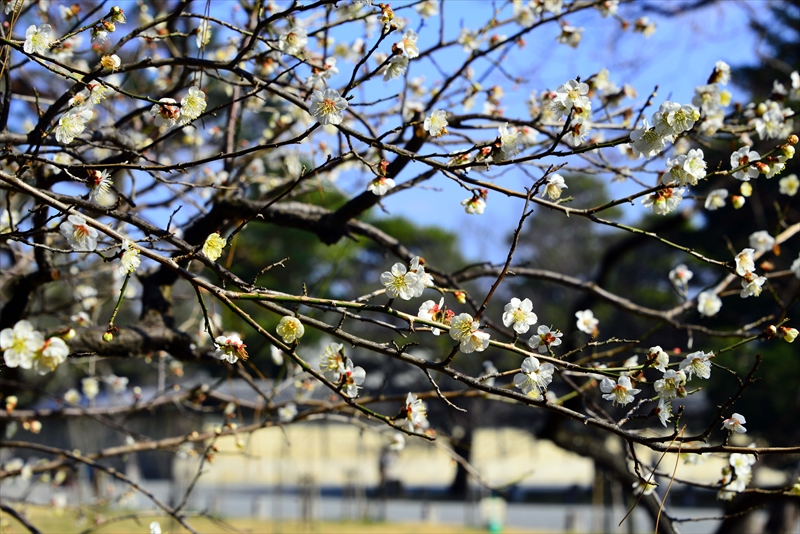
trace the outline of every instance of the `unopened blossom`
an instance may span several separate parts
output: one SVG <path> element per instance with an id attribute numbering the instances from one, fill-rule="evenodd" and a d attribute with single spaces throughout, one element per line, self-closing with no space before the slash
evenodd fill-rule
<path id="1" fill-rule="evenodd" d="M 470 353 L 475 351 L 481 352 L 487 348 L 489 344 L 489 334 L 479 330 L 480 326 L 479 321 L 474 321 L 472 316 L 466 312 L 453 317 L 451 321 L 449 334 L 452 339 L 460 342 L 460 350 L 465 353 Z"/>
<path id="2" fill-rule="evenodd" d="M 562 190 L 568 188 L 563 177 L 561 175 L 553 173 L 549 176 L 545 186 L 544 192 L 542 194 L 543 198 L 546 194 L 552 201 L 560 198 Z"/>
<path id="3" fill-rule="evenodd" d="M 744 146 L 732 154 L 730 158 L 730 163 L 733 169 L 743 166 L 745 167 L 733 173 L 733 177 L 743 181 L 748 181 L 752 178 L 758 177 L 760 171 L 755 166 L 749 165 L 752 163 L 760 159 L 758 152 L 752 151 L 749 146 Z"/>
<path id="4" fill-rule="evenodd" d="M 281 317 L 281 319 L 276 329 L 277 334 L 281 336 L 284 342 L 288 344 L 293 343 L 304 335 L 304 327 L 300 320 L 294 317 L 288 316 Z"/>
<path id="5" fill-rule="evenodd" d="M 38 373 L 43 375 L 53 371 L 61 364 L 65 362 L 69 353 L 69 349 L 65 341 L 59 337 L 52 337 L 44 341 L 36 355 L 34 361 L 34 368 Z"/>
<path id="6" fill-rule="evenodd" d="M 395 187 L 395 182 L 393 179 L 386 177 L 378 176 L 369 182 L 366 190 L 371 192 L 377 196 L 382 196 L 386 194 L 389 190 Z"/>
<path id="7" fill-rule="evenodd" d="M 203 253 L 210 261 L 216 261 L 222 254 L 222 252 L 227 243 L 226 239 L 221 237 L 221 236 L 218 232 L 214 232 L 207 237 L 202 248 Z"/>
<path id="8" fill-rule="evenodd" d="M 594 317 L 592 310 L 583 310 L 575 313 L 576 318 L 578 319 L 576 325 L 579 330 L 590 335 L 595 335 L 599 321 L 599 320 Z"/>
<path id="9" fill-rule="evenodd" d="M 746 429 L 743 425 L 747 423 L 745 417 L 738 413 L 734 413 L 731 417 L 723 421 L 723 426 L 726 430 L 737 433 L 746 433 Z"/>
<path id="10" fill-rule="evenodd" d="M 214 356 L 219 359 L 234 364 L 240 359 L 246 360 L 248 357 L 246 346 L 238 334 L 234 334 L 217 336 L 214 341 L 216 348 Z"/>
<path id="11" fill-rule="evenodd" d="M 154 117 L 154 123 L 158 128 L 163 126 L 167 128 L 174 126 L 180 117 L 181 113 L 180 107 L 176 105 L 177 103 L 173 98 L 161 98 L 158 103 L 153 105 L 150 110 L 151 117 Z"/>
<path id="12" fill-rule="evenodd" d="M 306 45 L 308 41 L 307 32 L 301 28 L 294 27 L 279 37 L 278 49 L 283 52 L 290 55 L 297 55 Z"/>
<path id="13" fill-rule="evenodd" d="M 701 351 L 697 351 L 689 354 L 686 357 L 679 365 L 679 369 L 687 374 L 687 380 L 690 380 L 695 374 L 700 378 L 706 379 L 710 378 L 711 372 L 711 366 L 710 359 L 714 356 L 713 352 L 705 353 Z"/>
<path id="14" fill-rule="evenodd" d="M 405 438 L 403 434 L 399 432 L 394 432 L 392 436 L 392 441 L 389 446 L 389 449 L 396 452 L 402 451 L 405 447 Z"/>
<path id="15" fill-rule="evenodd" d="M 704 291 L 697 295 L 697 310 L 701 315 L 710 317 L 717 314 L 720 309 L 722 304 L 721 300 L 715 293 Z"/>
<path id="16" fill-rule="evenodd" d="M 709 192 L 704 204 L 704 207 L 710 211 L 714 211 L 725 206 L 727 201 L 725 200 L 728 196 L 728 191 L 724 189 L 717 189 Z"/>
<path id="17" fill-rule="evenodd" d="M 795 196 L 800 188 L 800 181 L 795 173 L 782 178 L 779 182 L 779 193 L 790 196 Z"/>
<path id="18" fill-rule="evenodd" d="M 766 231 L 757 231 L 749 236 L 749 245 L 758 253 L 766 252 L 772 249 L 775 243 L 775 239 Z"/>
<path id="19" fill-rule="evenodd" d="M 291 402 L 281 407 L 277 410 L 278 416 L 280 422 L 285 423 L 291 422 L 296 416 L 298 412 L 297 405 Z"/>
<path id="20" fill-rule="evenodd" d="M 364 382 L 366 374 L 364 369 L 360 366 L 354 367 L 353 362 L 347 357 L 345 365 L 345 369 L 342 375 L 342 390 L 344 394 L 351 398 L 357 398 L 359 386 Z"/>
<path id="21" fill-rule="evenodd" d="M 319 367 L 326 379 L 334 383 L 338 383 L 346 369 L 346 363 L 347 359 L 344 355 L 344 348 L 342 344 L 333 343 L 326 347 L 323 354 L 320 358 Z"/>
<path id="22" fill-rule="evenodd" d="M 55 130 L 56 140 L 61 143 L 66 144 L 70 143 L 85 130 L 85 125 L 93 116 L 93 112 L 89 109 L 78 107 L 69 110 L 61 116 Z"/>
<path id="23" fill-rule="evenodd" d="M 406 73 L 409 61 L 408 57 L 401 55 L 394 55 L 390 60 L 384 70 L 384 82 L 401 76 Z"/>
<path id="24" fill-rule="evenodd" d="M 13 328 L 6 328 L 0 331 L 0 350 L 4 351 L 3 355 L 6 366 L 11 367 L 19 367 L 23 369 L 31 369 L 33 366 L 33 361 L 37 351 L 42 347 L 44 340 L 42 334 L 34 329 L 30 322 L 26 320 L 20 320 L 15 324 Z"/>
<path id="25" fill-rule="evenodd" d="M 746 248 L 735 256 L 736 272 L 739 276 L 745 276 L 747 272 L 751 272 L 755 270 L 754 255 L 755 250 L 752 248 Z"/>
<path id="26" fill-rule="evenodd" d="M 462 200 L 461 204 L 465 207 L 465 212 L 468 214 L 475 214 L 479 215 L 484 213 L 486 205 L 485 201 L 481 198 L 477 196 L 473 196 L 472 198 Z"/>
<path id="27" fill-rule="evenodd" d="M 742 289 L 740 293 L 740 298 L 747 298 L 751 296 L 759 297 L 762 291 L 762 287 L 766 282 L 766 278 L 762 276 L 759 276 L 751 272 L 747 272 L 744 276 L 741 282 Z"/>
<path id="28" fill-rule="evenodd" d="M 651 210 L 655 215 L 666 215 L 676 210 L 682 200 L 683 189 L 665 188 L 646 196 L 642 200 L 642 205 L 646 208 Z"/>
<path id="29" fill-rule="evenodd" d="M 688 282 L 692 279 L 693 275 L 692 271 L 690 271 L 686 265 L 680 264 L 669 272 L 669 278 L 672 283 L 677 287 L 685 290 L 688 286 Z"/>
<path id="30" fill-rule="evenodd" d="M 95 229 L 87 225 L 86 219 L 79 215 L 70 215 L 67 221 L 63 222 L 59 227 L 59 231 L 67 240 L 72 249 L 79 252 L 90 252 L 96 250 L 98 233 Z"/>
<path id="31" fill-rule="evenodd" d="M 98 395 L 99 391 L 99 384 L 97 380 L 93 377 L 90 377 L 82 379 L 82 390 L 84 397 L 91 401 Z"/>
<path id="32" fill-rule="evenodd" d="M 537 349 L 539 353 L 547 353 L 550 348 L 558 346 L 563 342 L 560 338 L 564 335 L 558 329 L 554 329 L 545 325 L 540 325 L 537 329 L 537 334 L 531 337 L 527 344 L 533 349 Z"/>
<path id="33" fill-rule="evenodd" d="M 427 409 L 425 403 L 414 394 L 408 393 L 403 409 L 401 411 L 405 420 L 405 425 L 408 430 L 413 432 L 421 429 L 423 430 L 428 427 L 427 414 Z"/>
<path id="34" fill-rule="evenodd" d="M 554 366 L 550 363 L 541 364 L 536 357 L 528 357 L 521 363 L 521 373 L 516 374 L 513 380 L 515 386 L 521 390 L 524 394 L 532 397 L 536 400 L 541 400 L 547 387 L 552 381 L 552 376 L 554 372 Z"/>
<path id="35" fill-rule="evenodd" d="M 179 116 L 179 124 L 184 125 L 188 124 L 198 118 L 206 108 L 207 105 L 205 93 L 196 87 L 193 86 L 189 88 L 188 95 L 181 100 L 181 104 Z"/>
<path id="36" fill-rule="evenodd" d="M 648 361 L 652 361 L 652 367 L 662 372 L 666 372 L 667 370 L 666 366 L 669 364 L 669 357 L 667 353 L 659 346 L 654 346 L 649 349 L 648 354 Z"/>
<path id="37" fill-rule="evenodd" d="M 320 124 L 325 125 L 340 125 L 344 118 L 343 111 L 348 108 L 348 102 L 340 94 L 336 89 L 328 88 L 324 92 L 317 90 L 312 93 L 309 111 L 312 116 L 316 117 Z"/>
<path id="38" fill-rule="evenodd" d="M 72 404 L 79 404 L 81 401 L 81 396 L 79 392 L 74 388 L 70 388 L 64 395 L 63 397 L 66 402 Z"/>
<path id="39" fill-rule="evenodd" d="M 634 31 L 642 34 L 644 37 L 648 38 L 656 32 L 656 25 L 655 21 L 651 21 L 646 15 L 635 20 L 634 25 Z"/>
<path id="40" fill-rule="evenodd" d="M 434 137 L 439 137 L 448 133 L 447 128 L 448 124 L 446 111 L 442 110 L 434 110 L 431 115 L 426 117 L 423 124 L 423 129 L 429 132 L 430 135 Z"/>
<path id="41" fill-rule="evenodd" d="M 793 343 L 798 335 L 798 330 L 794 328 L 780 326 L 778 330 L 781 334 L 784 340 L 789 343 Z"/>
<path id="42" fill-rule="evenodd" d="M 509 327 L 513 326 L 514 331 L 519 334 L 524 334 L 529 330 L 530 326 L 536 323 L 538 319 L 536 314 L 532 312 L 532 304 L 531 300 L 527 298 L 523 300 L 516 298 L 512 298 L 510 302 L 505 305 L 504 312 L 502 318 L 504 326 Z"/>
<path id="43" fill-rule="evenodd" d="M 123 253 L 120 259 L 120 265 L 118 268 L 119 273 L 123 275 L 132 274 L 139 266 L 141 262 L 139 249 L 134 244 L 131 240 L 125 239 L 122 244 Z"/>
<path id="44" fill-rule="evenodd" d="M 620 376 L 616 383 L 609 378 L 603 378 L 600 384 L 601 391 L 606 394 L 601 396 L 606 400 L 612 401 L 613 405 L 626 405 L 634 400 L 634 395 L 638 394 L 641 390 L 633 388 L 629 376 Z"/>
<path id="45" fill-rule="evenodd" d="M 100 63 L 103 68 L 112 72 L 118 70 L 121 65 L 121 60 L 118 55 L 114 54 L 110 55 L 105 55 L 101 57 Z"/>
<path id="46" fill-rule="evenodd" d="M 659 397 L 666 400 L 670 400 L 679 396 L 679 389 L 684 386 L 687 380 L 685 373 L 681 370 L 677 371 L 671 369 L 664 372 L 663 378 L 655 381 L 654 388 Z"/>
<path id="47" fill-rule="evenodd" d="M 380 281 L 384 286 L 389 297 L 394 298 L 398 297 L 404 300 L 409 300 L 415 296 L 415 288 L 419 281 L 416 273 L 410 272 L 407 270 L 406 266 L 400 263 L 395 263 L 392 267 L 390 271 L 383 272 L 380 276 Z"/>
<path id="48" fill-rule="evenodd" d="M 574 108 L 577 115 L 582 114 L 584 110 L 588 110 L 592 107 L 588 96 L 589 88 L 588 84 L 574 80 L 570 80 L 557 88 L 553 97 L 551 105 L 552 110 L 564 116 L 568 116 Z"/>
<path id="49" fill-rule="evenodd" d="M 38 27 L 32 25 L 27 28 L 25 41 L 22 49 L 28 54 L 35 53 L 42 55 L 44 55 L 49 51 L 52 42 L 51 33 L 52 29 L 49 24 L 43 24 Z"/>

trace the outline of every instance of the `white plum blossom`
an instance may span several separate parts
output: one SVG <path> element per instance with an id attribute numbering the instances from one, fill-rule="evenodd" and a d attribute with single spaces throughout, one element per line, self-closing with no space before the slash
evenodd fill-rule
<path id="1" fill-rule="evenodd" d="M 516 374 L 513 380 L 515 386 L 521 390 L 526 395 L 530 396 L 536 400 L 541 400 L 547 387 L 552 381 L 552 376 L 554 372 L 554 366 L 550 363 L 541 364 L 536 357 L 528 357 L 521 363 L 521 373 Z"/>
<path id="2" fill-rule="evenodd" d="M 384 70 L 384 82 L 401 76 L 406 73 L 409 61 L 408 57 L 401 55 L 394 55 L 390 60 Z"/>
<path id="3" fill-rule="evenodd" d="M 371 192 L 377 196 L 382 196 L 386 194 L 389 190 L 395 187 L 395 182 L 393 179 L 381 176 L 377 176 L 377 177 L 370 181 L 367 187 L 367 191 Z"/>
<path id="4" fill-rule="evenodd" d="M 687 379 L 683 370 L 676 371 L 671 369 L 664 372 L 663 378 L 655 381 L 654 384 L 654 388 L 659 397 L 665 400 L 670 400 L 679 396 L 679 389 L 686 383 Z"/>
<path id="5" fill-rule="evenodd" d="M 399 297 L 404 300 L 409 300 L 415 296 L 415 288 L 419 282 L 417 274 L 407 270 L 406 266 L 400 263 L 395 263 L 392 267 L 390 271 L 383 272 L 380 276 L 380 281 L 384 286 L 388 295 L 392 298 Z"/>
<path id="6" fill-rule="evenodd" d="M 666 145 L 666 139 L 658 133 L 655 128 L 651 128 L 646 119 L 643 122 L 643 126 L 630 133 L 631 145 L 631 150 L 636 158 L 643 157 L 646 159 L 650 159 L 662 151 Z"/>
<path id="7" fill-rule="evenodd" d="M 342 344 L 333 343 L 325 348 L 324 353 L 320 358 L 319 367 L 326 379 L 335 383 L 339 382 L 342 374 L 346 371 L 346 362 L 347 358 L 344 355 L 344 348 Z"/>
<path id="8" fill-rule="evenodd" d="M 736 272 L 739 276 L 745 276 L 748 272 L 752 272 L 755 270 L 754 255 L 755 250 L 752 248 L 746 248 L 735 256 Z"/>
<path id="9" fill-rule="evenodd" d="M 337 90 L 330 88 L 323 92 L 315 90 L 312 95 L 309 111 L 312 116 L 316 117 L 320 124 L 325 125 L 339 125 L 344 120 L 343 111 L 348 108 L 348 102 L 340 94 Z"/>
<path id="10" fill-rule="evenodd" d="M 81 134 L 85 129 L 86 122 L 92 119 L 94 113 L 89 109 L 81 107 L 77 107 L 69 110 L 60 117 L 58 124 L 55 130 L 57 141 L 64 144 L 68 144 L 72 142 L 74 138 Z"/>
<path id="11" fill-rule="evenodd" d="M 205 92 L 193 86 L 189 88 L 188 95 L 181 100 L 179 124 L 184 125 L 188 124 L 198 118 L 207 107 Z"/>
<path id="12" fill-rule="evenodd" d="M 661 424 L 666 427 L 668 422 L 672 417 L 672 407 L 671 403 L 663 398 L 660 398 L 657 406 L 655 410 Z"/>
<path id="13" fill-rule="evenodd" d="M 675 159 L 667 158 L 667 164 L 671 177 L 679 182 L 680 186 L 693 185 L 697 185 L 698 181 L 706 177 L 706 163 L 704 160 L 704 155 L 701 149 L 693 149 L 686 154 L 677 156 Z"/>
<path id="14" fill-rule="evenodd" d="M 754 454 L 732 453 L 729 458 L 729 464 L 734 470 L 737 476 L 745 476 L 751 473 L 752 467 L 756 462 L 756 458 Z"/>
<path id="15" fill-rule="evenodd" d="M 132 241 L 125 239 L 122 244 L 123 253 L 120 259 L 120 265 L 118 268 L 118 272 L 123 275 L 132 274 L 139 266 L 141 262 L 139 249 L 136 247 Z"/>
<path id="16" fill-rule="evenodd" d="M 438 304 L 431 300 L 426 301 L 421 304 L 417 315 L 420 319 L 447 324 L 449 323 L 451 318 L 454 314 L 452 311 L 444 309 L 444 297 L 442 297 Z M 440 335 L 441 329 L 433 327 L 432 330 L 433 335 Z"/>
<path id="17" fill-rule="evenodd" d="M 667 353 L 659 346 L 654 346 L 649 349 L 648 354 L 648 361 L 653 361 L 653 368 L 661 371 L 662 372 L 666 372 L 666 367 L 669 363 L 669 357 Z"/>
<path id="18" fill-rule="evenodd" d="M 584 29 L 583 27 L 576 27 L 566 24 L 561 27 L 561 32 L 557 37 L 557 42 L 568 45 L 573 48 L 577 48 L 581 42 Z"/>
<path id="19" fill-rule="evenodd" d="M 430 274 L 425 272 L 424 265 L 424 259 L 418 256 L 415 256 L 411 258 L 408 271 L 416 275 L 417 279 L 416 283 L 413 289 L 413 297 L 421 297 L 426 287 L 434 287 L 434 279 Z"/>
<path id="20" fill-rule="evenodd" d="M 447 128 L 448 124 L 446 111 L 442 110 L 434 110 L 431 115 L 425 118 L 423 125 L 423 129 L 429 132 L 432 137 L 439 137 L 448 133 Z"/>
<path id="21" fill-rule="evenodd" d="M 304 327 L 300 320 L 294 317 L 288 316 L 281 317 L 281 319 L 276 329 L 277 334 L 281 336 L 284 342 L 288 344 L 293 343 L 301 338 L 304 334 Z"/>
<path id="22" fill-rule="evenodd" d="M 519 132 L 514 128 L 509 130 L 507 123 L 497 128 L 498 130 L 501 143 L 501 149 L 498 156 L 503 160 L 512 158 L 520 152 L 521 146 L 520 147 Z"/>
<path id="23" fill-rule="evenodd" d="M 24 52 L 28 54 L 35 53 L 42 55 L 44 55 L 49 51 L 52 42 L 51 33 L 52 29 L 49 24 L 41 24 L 38 28 L 34 25 L 29 26 L 26 31 L 26 36 L 23 46 Z"/>
<path id="24" fill-rule="evenodd" d="M 60 225 L 59 230 L 62 235 L 66 238 L 73 250 L 80 252 L 90 252 L 96 250 L 98 233 L 95 229 L 87 225 L 86 219 L 79 215 L 70 215 L 67 220 Z"/>
<path id="25" fill-rule="evenodd" d="M 679 365 L 679 369 L 687 374 L 687 380 L 691 380 L 692 376 L 695 374 L 700 378 L 706 379 L 710 378 L 711 372 L 711 366 L 710 359 L 714 356 L 713 352 L 706 353 L 701 351 L 697 351 L 689 354 L 686 357 Z"/>
<path id="26" fill-rule="evenodd" d="M 629 376 L 620 376 L 616 383 L 609 378 L 603 378 L 600 384 L 600 388 L 604 395 L 602 395 L 603 399 L 612 401 L 612 404 L 624 406 L 634 400 L 634 395 L 638 394 L 641 390 L 633 388 Z"/>
<path id="27" fill-rule="evenodd" d="M 552 201 L 560 198 L 562 190 L 568 188 L 563 177 L 555 172 L 549 176 L 545 185 L 545 189 L 541 196 L 547 195 Z"/>
<path id="28" fill-rule="evenodd" d="M 758 254 L 772 250 L 776 240 L 766 231 L 757 231 L 749 236 L 749 244 Z"/>
<path id="29" fill-rule="evenodd" d="M 26 320 L 20 320 L 15 324 L 13 328 L 6 328 L 0 331 L 0 350 L 4 351 L 4 358 L 5 364 L 9 367 L 19 367 L 23 369 L 31 369 L 34 364 L 34 357 L 44 343 L 44 339 L 42 334 L 34 329 L 30 322 Z"/>
<path id="30" fill-rule="evenodd" d="M 743 425 L 747 423 L 745 417 L 738 413 L 734 413 L 731 417 L 723 421 L 723 426 L 726 430 L 737 433 L 746 433 L 746 429 Z"/>
<path id="31" fill-rule="evenodd" d="M 759 171 L 756 167 L 749 165 L 752 163 L 760 159 L 758 152 L 752 151 L 749 146 L 744 146 L 732 154 L 730 158 L 730 163 L 733 169 L 747 165 L 747 166 L 733 173 L 734 178 L 744 181 L 748 181 L 752 178 L 758 177 Z"/>
<path id="32" fill-rule="evenodd" d="M 307 32 L 301 28 L 294 27 L 279 37 L 278 48 L 283 53 L 291 55 L 297 55 L 306 45 L 308 41 Z"/>
<path id="33" fill-rule="evenodd" d="M 418 37 L 415 31 L 410 28 L 403 33 L 402 40 L 395 45 L 398 49 L 404 52 L 409 59 L 413 59 L 419 57 L 419 50 L 416 44 Z"/>
<path id="34" fill-rule="evenodd" d="M 405 419 L 404 425 L 408 430 L 413 432 L 427 428 L 429 424 L 427 418 L 427 409 L 425 403 L 414 394 L 408 393 L 402 412 Z"/>
<path id="35" fill-rule="evenodd" d="M 477 196 L 473 196 L 472 198 L 462 200 L 461 205 L 465 207 L 465 212 L 468 214 L 475 214 L 480 215 L 484 213 L 486 205 L 485 201 L 481 198 Z"/>
<path id="36" fill-rule="evenodd" d="M 651 119 L 657 134 L 663 137 L 668 137 L 680 134 L 691 129 L 700 117 L 699 110 L 693 106 L 689 105 L 681 105 L 677 103 L 667 101 L 662 103 L 658 111 L 654 113 Z"/>
<path id="37" fill-rule="evenodd" d="M 357 398 L 359 386 L 364 382 L 366 375 L 365 371 L 361 366 L 355 367 L 353 366 L 353 362 L 348 358 L 346 358 L 345 368 L 342 374 L 342 390 L 344 394 L 351 398 Z"/>
<path id="38" fill-rule="evenodd" d="M 747 298 L 751 296 L 759 297 L 762 291 L 762 287 L 766 282 L 766 278 L 762 276 L 758 276 L 748 271 L 744 276 L 741 282 L 742 288 L 740 295 L 741 298 Z"/>
<path id="39" fill-rule="evenodd" d="M 52 337 L 44 341 L 36 355 L 34 362 L 34 368 L 39 374 L 43 375 L 53 371 L 61 364 L 65 362 L 69 353 L 69 349 L 65 341 L 58 337 Z"/>
<path id="40" fill-rule="evenodd" d="M 248 356 L 245 345 L 238 334 L 222 335 L 217 337 L 214 342 L 216 348 L 214 356 L 219 359 L 226 361 L 231 364 L 235 364 L 239 358 L 246 360 Z"/>
<path id="41" fill-rule="evenodd" d="M 704 207 L 710 211 L 714 211 L 725 206 L 727 201 L 725 201 L 728 196 L 728 191 L 724 189 L 717 189 L 709 192 L 709 193 L 705 200 Z"/>
<path id="42" fill-rule="evenodd" d="M 478 321 L 474 321 L 472 316 L 467 313 L 463 313 L 454 317 L 451 321 L 449 334 L 452 339 L 460 342 L 460 350 L 465 353 L 480 352 L 488 348 L 490 335 L 478 329 L 481 327 Z"/>
<path id="43" fill-rule="evenodd" d="M 715 315 L 720 310 L 722 303 L 721 299 L 715 294 L 711 292 L 704 291 L 697 295 L 697 310 L 701 315 L 709 317 Z"/>
<path id="44" fill-rule="evenodd" d="M 82 390 L 84 397 L 91 401 L 99 394 L 99 385 L 98 380 L 92 377 L 82 379 Z"/>
<path id="45" fill-rule="evenodd" d="M 594 335 L 598 327 L 599 320 L 594 317 L 592 310 L 583 310 L 575 313 L 576 318 L 578 319 L 576 324 L 578 329 L 587 334 Z"/>
<path id="46" fill-rule="evenodd" d="M 129 383 L 129 379 L 126 377 L 117 376 L 112 374 L 104 378 L 105 383 L 109 385 L 115 393 L 119 394 L 125 392 Z"/>
<path id="47" fill-rule="evenodd" d="M 688 287 L 688 282 L 693 278 L 693 274 L 685 264 L 681 264 L 670 271 L 669 278 L 675 287 L 685 291 Z"/>
<path id="48" fill-rule="evenodd" d="M 683 189 L 664 188 L 642 198 L 642 205 L 646 208 L 651 210 L 655 215 L 666 215 L 676 210 L 683 198 Z"/>
<path id="49" fill-rule="evenodd" d="M 481 43 L 481 39 L 479 34 L 463 27 L 457 40 L 458 44 L 462 45 L 463 51 L 469 54 L 479 49 Z"/>
<path id="50" fill-rule="evenodd" d="M 529 330 L 530 326 L 536 323 L 538 319 L 536 314 L 532 312 L 533 306 L 531 300 L 527 298 L 521 301 L 517 298 L 512 298 L 510 302 L 505 306 L 502 318 L 504 326 L 509 327 L 513 325 L 514 331 L 518 334 L 524 334 Z"/>
<path id="51" fill-rule="evenodd" d="M 176 100 L 169 98 L 163 98 L 158 101 L 160 102 L 153 105 L 150 110 L 151 117 L 154 117 L 154 122 L 155 126 L 169 128 L 175 125 L 181 115 L 181 108 L 173 104 L 177 104 Z"/>
<path id="52" fill-rule="evenodd" d="M 81 395 L 75 388 L 71 388 L 64 394 L 63 398 L 67 403 L 75 405 L 79 404 L 81 401 Z"/>
<path id="53" fill-rule="evenodd" d="M 561 337 L 563 336 L 563 333 L 556 329 L 554 329 L 545 325 L 540 325 L 537 329 L 537 334 L 530 338 L 528 345 L 533 349 L 537 349 L 539 353 L 547 353 L 550 348 L 558 346 L 562 343 Z"/>
<path id="54" fill-rule="evenodd" d="M 296 416 L 298 412 L 297 405 L 291 402 L 281 407 L 277 410 L 278 416 L 280 422 L 285 423 L 291 422 Z"/>
<path id="55" fill-rule="evenodd" d="M 779 193 L 790 196 L 795 196 L 800 188 L 800 181 L 795 173 L 782 178 L 779 182 Z"/>
<path id="56" fill-rule="evenodd" d="M 227 240 L 221 236 L 218 232 L 214 232 L 207 237 L 202 248 L 202 251 L 205 256 L 212 261 L 216 261 L 221 255 L 223 250 L 227 243 Z"/>
<path id="57" fill-rule="evenodd" d="M 439 11 L 439 6 L 437 0 L 425 0 L 422 2 L 417 4 L 415 8 L 419 14 L 423 19 L 438 15 Z"/>
<path id="58" fill-rule="evenodd" d="M 580 115 L 591 108 L 591 103 L 588 97 L 589 88 L 588 84 L 574 80 L 570 80 L 556 89 L 551 106 L 552 110 L 564 116 L 568 116 L 573 109 L 575 109 L 576 115 Z"/>

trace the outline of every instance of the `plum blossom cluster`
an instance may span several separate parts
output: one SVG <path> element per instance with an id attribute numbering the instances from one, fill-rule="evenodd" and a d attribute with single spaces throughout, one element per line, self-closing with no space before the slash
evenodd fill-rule
<path id="1" fill-rule="evenodd" d="M 435 286 L 432 276 L 424 271 L 424 259 L 418 256 L 414 256 L 411 260 L 408 268 L 401 263 L 395 263 L 392 267 L 390 271 L 383 272 L 380 277 L 380 281 L 386 289 L 386 293 L 392 298 L 400 298 L 404 300 L 420 297 L 426 288 Z"/>
<path id="2" fill-rule="evenodd" d="M 341 387 L 342 392 L 348 397 L 353 398 L 358 397 L 358 390 L 363 383 L 366 377 L 365 371 L 361 366 L 355 367 L 352 360 L 344 355 L 344 348 L 342 344 L 334 343 L 325 348 L 323 355 L 320 358 L 319 367 L 326 379 Z"/>
<path id="3" fill-rule="evenodd" d="M 33 328 L 32 324 L 26 320 L 21 320 L 15 324 L 13 328 L 7 328 L 0 331 L 0 349 L 3 353 L 5 365 L 12 368 L 18 367 L 22 369 L 32 369 L 42 375 L 54 371 L 61 363 L 65 362 L 70 350 L 63 338 L 55 336 L 48 337 Z"/>
<path id="4" fill-rule="evenodd" d="M 735 270 L 736 274 L 742 277 L 741 285 L 742 289 L 740 293 L 741 298 L 747 298 L 751 296 L 759 296 L 762 291 L 762 287 L 766 282 L 766 278 L 755 274 L 755 270 L 754 256 L 755 250 L 752 248 L 746 248 L 735 256 Z"/>
<path id="5" fill-rule="evenodd" d="M 546 391 L 547 386 L 552 382 L 552 376 L 555 369 L 552 363 L 548 363 L 540 364 L 539 360 L 533 356 L 529 356 L 523 362 L 521 366 L 521 372 L 514 376 L 514 385 L 521 390 L 526 395 L 531 397 L 535 400 L 542 400 Z"/>
<path id="6" fill-rule="evenodd" d="M 248 356 L 245 344 L 237 333 L 218 336 L 214 341 L 216 349 L 214 355 L 218 359 L 225 361 L 231 364 L 235 364 L 240 359 L 247 360 Z"/>
<path id="7" fill-rule="evenodd" d="M 489 345 L 490 341 L 490 335 L 480 329 L 480 325 L 479 321 L 474 320 L 473 316 L 467 313 L 462 313 L 452 318 L 449 331 L 450 337 L 459 343 L 459 350 L 464 353 L 481 352 L 485 350 Z"/>
<path id="8" fill-rule="evenodd" d="M 188 89 L 188 94 L 181 100 L 180 105 L 172 98 L 163 98 L 151 107 L 150 113 L 154 120 L 154 124 L 159 127 L 169 128 L 177 124 L 181 126 L 187 125 L 199 117 L 205 110 L 207 105 L 205 93 L 197 87 L 193 86 Z"/>
<path id="9" fill-rule="evenodd" d="M 754 454 L 738 453 L 732 453 L 728 459 L 728 464 L 722 468 L 722 477 L 718 483 L 720 485 L 720 489 L 717 494 L 717 498 L 721 500 L 729 501 L 739 493 L 743 492 L 752 479 L 752 467 L 756 462 L 756 457 Z M 740 414 L 734 414 L 735 417 Z"/>

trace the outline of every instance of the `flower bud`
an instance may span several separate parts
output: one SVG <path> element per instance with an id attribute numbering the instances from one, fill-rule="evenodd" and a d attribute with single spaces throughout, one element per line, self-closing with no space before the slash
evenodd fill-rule
<path id="1" fill-rule="evenodd" d="M 66 333 L 61 336 L 63 340 L 67 341 L 71 340 L 75 338 L 77 334 L 74 328 L 70 328 Z"/>
<path id="2" fill-rule="evenodd" d="M 743 182 L 740 186 L 740 192 L 742 196 L 746 197 L 750 197 L 752 194 L 753 189 L 752 185 L 748 182 Z"/>
<path id="3" fill-rule="evenodd" d="M 788 144 L 786 145 L 781 145 L 779 148 L 785 160 L 788 160 L 793 158 L 795 154 L 795 150 L 793 146 Z"/>
<path id="4" fill-rule="evenodd" d="M 685 387 L 680 385 L 677 389 L 677 397 L 681 398 L 685 398 L 687 396 L 687 392 Z"/>
<path id="5" fill-rule="evenodd" d="M 797 135 L 793 134 L 789 136 L 787 140 L 787 143 L 791 145 L 795 145 L 799 143 L 798 142 L 799 140 Z"/>
<path id="6" fill-rule="evenodd" d="M 113 335 L 112 333 L 107 331 L 107 332 L 104 333 L 102 337 L 104 342 L 111 342 L 113 339 Z"/>
<path id="7" fill-rule="evenodd" d="M 777 332 L 777 328 L 773 325 L 769 325 L 768 327 L 763 330 L 761 335 L 766 339 L 771 339 Z"/>
<path id="8" fill-rule="evenodd" d="M 762 174 L 768 174 L 770 171 L 770 167 L 765 163 L 760 161 L 753 164 L 753 166 Z"/>
<path id="9" fill-rule="evenodd" d="M 735 195 L 731 197 L 732 204 L 735 209 L 738 209 L 742 207 L 745 203 L 745 199 L 743 196 Z"/>
<path id="10" fill-rule="evenodd" d="M 779 329 L 780 332 L 786 342 L 791 343 L 797 338 L 798 334 L 798 330 L 794 328 L 789 328 L 781 326 Z"/>
<path id="11" fill-rule="evenodd" d="M 30 423 L 30 431 L 35 434 L 39 434 L 42 428 L 42 424 L 40 421 L 36 420 L 32 420 Z"/>
<path id="12" fill-rule="evenodd" d="M 454 291 L 454 296 L 459 303 L 461 304 L 465 304 L 466 302 L 466 293 L 462 291 Z"/>
<path id="13" fill-rule="evenodd" d="M 6 410 L 9 414 L 13 411 L 16 406 L 18 402 L 18 398 L 16 396 L 12 395 L 7 397 L 6 398 Z"/>

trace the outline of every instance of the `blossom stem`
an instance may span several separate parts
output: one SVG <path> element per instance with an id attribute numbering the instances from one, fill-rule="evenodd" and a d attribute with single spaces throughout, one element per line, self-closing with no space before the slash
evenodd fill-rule
<path id="1" fill-rule="evenodd" d="M 111 332 L 114 328 L 114 322 L 123 301 L 125 292 L 129 281 L 131 277 L 131 272 L 127 273 L 122 285 L 118 299 L 108 324 L 108 332 Z"/>

